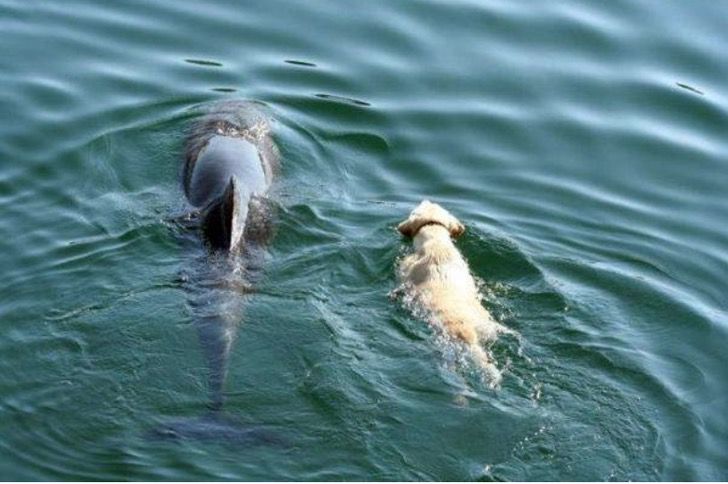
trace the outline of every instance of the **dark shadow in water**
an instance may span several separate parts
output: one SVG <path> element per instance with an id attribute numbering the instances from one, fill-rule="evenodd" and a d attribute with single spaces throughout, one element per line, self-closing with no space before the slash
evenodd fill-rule
<path id="1" fill-rule="evenodd" d="M 147 439 L 158 441 L 180 441 L 187 440 L 217 442 L 223 442 L 229 445 L 238 446 L 267 445 L 284 449 L 288 449 L 292 447 L 291 443 L 280 434 L 262 426 L 255 426 L 247 424 L 231 416 L 215 412 L 211 412 L 206 415 L 200 417 L 172 419 L 155 428 L 147 433 Z"/>
<path id="2" fill-rule="evenodd" d="M 223 64 L 218 62 L 208 60 L 194 59 L 185 59 L 185 62 L 192 64 L 203 66 L 212 67 L 223 67 Z"/>
<path id="3" fill-rule="evenodd" d="M 699 90 L 696 88 L 686 84 L 678 82 L 675 82 L 677 86 L 689 91 L 700 95 L 704 95 L 704 92 Z"/>
<path id="4" fill-rule="evenodd" d="M 371 106 L 371 103 L 351 98 L 341 96 L 319 93 L 314 96 L 323 99 L 341 102 L 343 102 L 354 105 L 367 107 Z"/>
<path id="5" fill-rule="evenodd" d="M 298 66 L 307 67 L 317 67 L 317 65 L 316 64 L 304 61 L 294 60 L 284 60 L 284 62 L 290 64 Z"/>
<path id="6" fill-rule="evenodd" d="M 217 87 L 219 88 L 212 88 L 211 90 L 216 92 L 227 93 L 232 93 L 237 92 L 237 89 L 233 88 Z"/>

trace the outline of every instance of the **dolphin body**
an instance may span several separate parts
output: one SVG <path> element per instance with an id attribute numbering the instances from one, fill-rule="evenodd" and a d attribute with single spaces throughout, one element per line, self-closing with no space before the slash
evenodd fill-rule
<path id="1" fill-rule="evenodd" d="M 279 162 L 278 151 L 270 135 L 270 124 L 258 104 L 251 102 L 226 102 L 213 107 L 210 113 L 194 125 L 186 141 L 183 177 L 183 188 L 188 201 L 200 214 L 202 231 L 211 249 L 235 254 L 245 248 L 243 242 L 260 243 L 260 236 L 270 232 L 269 221 L 263 205 L 264 196 L 278 170 Z M 249 234 L 244 233 L 249 225 Z"/>
<path id="2" fill-rule="evenodd" d="M 271 137 L 269 120 L 258 103 L 238 101 L 213 105 L 207 114 L 192 126 L 185 143 L 185 158 L 182 183 L 187 200 L 193 209 L 192 224 L 199 232 L 197 256 L 192 258 L 192 269 L 185 283 L 200 343 L 209 371 L 208 387 L 210 395 L 208 414 L 198 418 L 173 420 L 152 431 L 152 437 L 169 439 L 222 440 L 237 444 L 280 443 L 280 439 L 265 428 L 247 426 L 222 412 L 224 401 L 224 387 L 231 349 L 243 316 L 245 296 L 252 284 L 260 278 L 266 245 L 272 233 L 270 208 L 265 197 L 278 168 L 278 151 Z M 200 251 L 199 240 L 204 247 Z"/>

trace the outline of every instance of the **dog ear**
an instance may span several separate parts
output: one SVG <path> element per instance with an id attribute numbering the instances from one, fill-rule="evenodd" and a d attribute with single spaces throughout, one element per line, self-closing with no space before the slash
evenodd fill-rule
<path id="1" fill-rule="evenodd" d="M 397 230 L 405 237 L 413 237 L 418 229 L 420 228 L 422 224 L 417 222 L 419 221 L 411 217 L 406 220 L 402 222 L 397 226 Z"/>
<path id="2" fill-rule="evenodd" d="M 422 226 L 430 222 L 432 218 L 429 213 L 434 206 L 429 200 L 425 199 L 416 207 L 412 211 L 409 215 L 408 218 L 400 223 L 397 228 L 401 234 L 407 237 L 414 238 Z"/>
<path id="3" fill-rule="evenodd" d="M 465 228 L 463 224 L 456 220 L 454 220 L 454 221 L 450 223 L 448 227 L 450 234 L 450 236 L 454 239 L 459 237 L 465 232 Z"/>

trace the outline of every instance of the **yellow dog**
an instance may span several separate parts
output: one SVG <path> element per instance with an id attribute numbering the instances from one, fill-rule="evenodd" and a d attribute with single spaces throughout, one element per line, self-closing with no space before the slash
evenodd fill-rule
<path id="1" fill-rule="evenodd" d="M 501 379 L 500 373 L 482 346 L 486 342 L 494 340 L 499 333 L 509 331 L 497 322 L 481 304 L 477 287 L 466 262 L 453 243 L 453 239 L 461 235 L 466 228 L 451 214 L 439 205 L 425 200 L 413 210 L 407 219 L 398 225 L 398 230 L 404 235 L 414 239 L 414 252 L 403 259 L 399 267 L 399 277 L 404 287 L 416 304 L 431 314 L 433 324 L 439 325 L 448 335 L 466 344 L 475 359 L 490 376 L 492 385 L 496 385 Z"/>

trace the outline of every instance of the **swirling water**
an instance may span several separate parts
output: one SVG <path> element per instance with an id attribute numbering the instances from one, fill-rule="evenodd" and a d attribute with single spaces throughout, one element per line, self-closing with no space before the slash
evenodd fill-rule
<path id="1" fill-rule="evenodd" d="M 0 269 L 0 476 L 6 479 L 432 479 L 491 480 L 728 479 L 727 281 L 728 277 L 728 90 L 728 5 L 710 0 L 527 2 L 505 0 L 319 1 L 108 2 L 0 0 Z M 167 217 L 181 206 L 180 153 L 184 129 L 206 103 L 227 98 L 260 100 L 274 113 L 284 169 L 276 188 L 278 217 L 264 280 L 248 302 L 228 375 L 226 412 L 246 421 L 283 430 L 293 444 L 288 450 L 263 445 L 242 449 L 211 441 L 157 442 L 144 437 L 149 428 L 168 417 L 200 415 L 206 408 L 206 371 L 179 276 L 186 256 Z M 394 264 L 408 248 L 392 228 L 422 197 L 442 202 L 469 227 L 458 244 L 482 282 L 486 306 L 521 338 L 504 338 L 491 349 L 505 374 L 501 389 L 491 390 L 450 356 L 427 325 L 386 295 L 395 287 Z"/>

